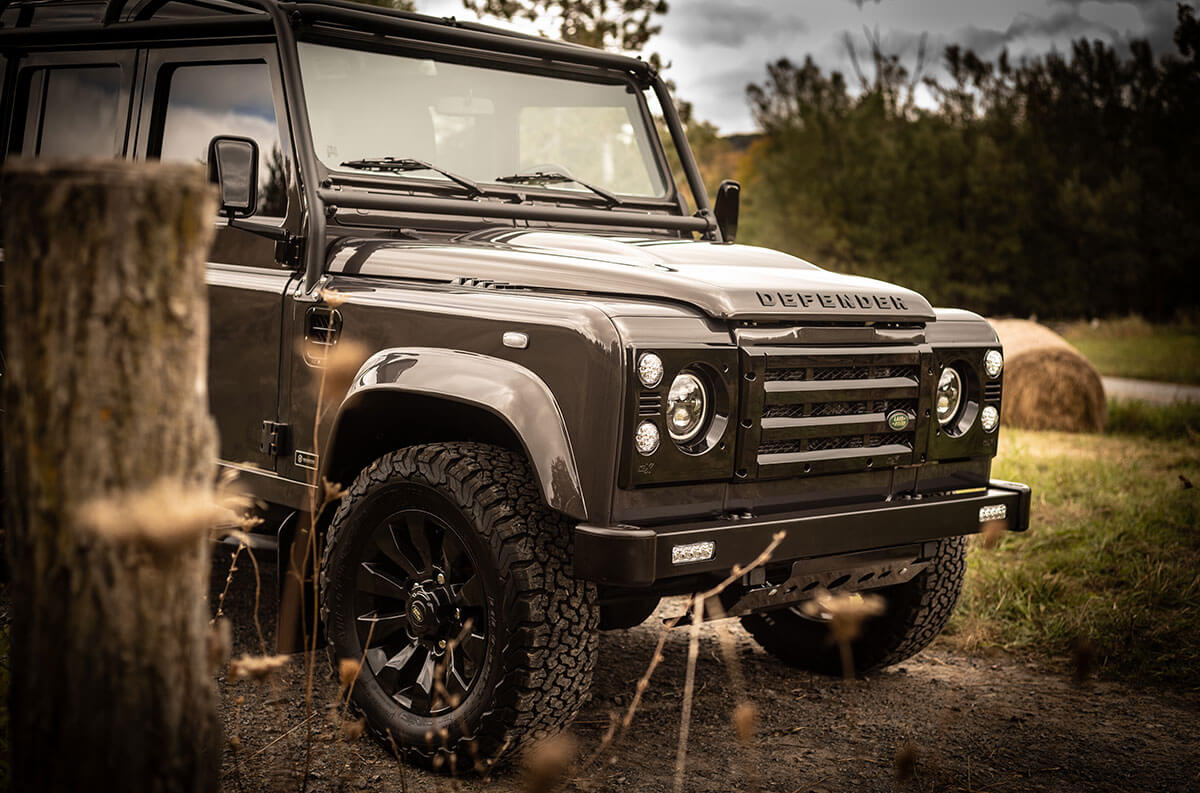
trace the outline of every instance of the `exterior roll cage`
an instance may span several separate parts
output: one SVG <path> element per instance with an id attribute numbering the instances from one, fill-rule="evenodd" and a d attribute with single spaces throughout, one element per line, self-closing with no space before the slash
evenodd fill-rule
<path id="1" fill-rule="evenodd" d="M 241 25 L 249 32 L 273 31 L 278 43 L 285 91 L 289 94 L 288 117 L 293 133 L 307 218 L 304 241 L 304 289 L 310 292 L 326 268 L 326 219 L 339 208 L 426 212 L 485 217 L 499 217 L 698 232 L 715 241 L 721 238 L 696 161 L 686 143 L 686 133 L 664 81 L 648 63 L 638 59 L 447 18 L 439 19 L 391 9 L 370 8 L 344 0 L 304 0 L 298 3 L 275 0 L 228 0 L 222 3 L 231 14 L 156 21 L 153 15 L 165 4 L 163 0 L 144 2 L 131 14 L 124 13 L 130 0 L 107 0 L 101 24 L 68 24 L 29 29 L 27 18 L 10 28 L 0 28 L 0 50 L 7 52 L 30 46 L 99 39 L 116 41 L 187 34 L 231 33 Z M 295 29 L 303 25 L 319 25 L 487 50 L 498 53 L 623 71 L 655 93 L 697 206 L 693 216 L 672 214 L 478 201 L 473 199 L 395 195 L 329 189 L 317 181 L 323 171 L 315 154 L 295 38 Z M 0 0 L 0 14 L 12 4 L 11 0 Z M 255 18 L 257 10 L 265 14 L 267 25 Z"/>

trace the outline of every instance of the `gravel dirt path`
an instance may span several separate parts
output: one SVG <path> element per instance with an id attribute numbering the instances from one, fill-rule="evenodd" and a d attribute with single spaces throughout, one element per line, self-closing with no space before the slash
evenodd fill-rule
<path id="1" fill-rule="evenodd" d="M 1144 401 L 1154 404 L 1164 405 L 1180 402 L 1200 402 L 1200 386 L 1196 386 L 1116 377 L 1102 377 L 1102 383 L 1107 398 Z"/>
<path id="2" fill-rule="evenodd" d="M 730 718 L 739 698 L 721 656 L 717 627 L 708 624 L 702 631 L 684 790 L 697 793 L 757 790 L 787 793 L 850 791 L 1200 791 L 1200 696 L 1107 683 L 1080 684 L 1001 655 L 986 658 L 963 655 L 940 643 L 908 662 L 869 679 L 849 683 L 792 671 L 762 652 L 736 622 L 727 622 L 758 719 L 752 743 L 740 744 Z M 304 656 L 295 654 L 274 682 L 220 682 L 226 731 L 239 745 L 225 751 L 224 786 L 227 791 L 297 790 L 309 725 L 314 731 L 309 791 L 526 791 L 521 770 L 499 770 L 487 778 L 452 779 L 398 764 L 387 747 L 367 736 L 351 740 L 338 738 L 327 708 L 339 692 L 322 653 L 316 668 L 316 716 L 305 724 Z M 688 638 L 685 630 L 675 630 L 666 641 L 664 656 L 628 733 L 564 789 L 584 791 L 673 791 Z M 680 613 L 683 600 L 671 599 L 640 628 L 603 634 L 592 696 L 571 729 L 583 757 L 595 752 L 615 712 L 625 710 L 659 640 L 662 618 Z M 249 564 L 241 564 L 225 604 L 235 627 L 235 653 L 256 651 L 258 643 L 253 627 L 254 589 Z M 264 598 L 263 626 L 274 626 L 272 598 Z M 226 575 L 214 568 L 212 598 L 219 593 Z M 267 579 L 262 591 L 272 593 L 275 582 Z M 218 568 L 229 557 L 218 552 Z"/>

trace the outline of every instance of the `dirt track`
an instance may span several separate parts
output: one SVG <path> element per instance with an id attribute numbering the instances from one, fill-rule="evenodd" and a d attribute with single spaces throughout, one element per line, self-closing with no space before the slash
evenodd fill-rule
<path id="1" fill-rule="evenodd" d="M 740 663 L 759 716 L 755 740 L 748 752 L 740 748 L 729 717 L 736 700 L 712 625 L 703 630 L 684 790 L 701 793 L 757 789 L 785 793 L 812 791 L 1200 791 L 1200 701 L 1196 697 L 1106 683 L 1078 684 L 1003 657 L 966 657 L 940 645 L 879 676 L 849 684 L 796 672 L 767 657 L 737 625 L 731 625 Z M 222 684 L 226 730 L 239 738 L 240 774 L 235 768 L 234 751 L 226 749 L 224 784 L 228 791 L 297 790 L 291 765 L 303 766 L 305 725 L 283 736 L 305 720 L 303 656 L 294 656 L 276 685 Z M 677 630 L 667 640 L 664 659 L 626 737 L 566 789 L 590 791 L 672 791 L 688 636 Z M 366 736 L 348 744 L 321 738 L 332 733 L 324 712 L 312 720 L 318 734 L 309 791 L 522 791 L 519 771 L 502 771 L 488 778 L 449 779 L 410 768 L 401 769 L 385 747 Z M 658 640 L 660 617 L 677 613 L 681 602 L 675 599 L 638 629 L 603 634 L 592 698 L 572 728 L 584 757 L 594 750 L 608 726 L 611 712 L 625 708 Z M 252 623 L 253 584 L 242 571 L 226 602 L 236 626 L 236 652 L 255 651 Z M 321 658 L 315 700 L 324 706 L 338 693 Z M 914 773 L 907 780 L 897 781 L 896 754 L 907 743 L 915 752 Z M 274 611 L 264 609 L 263 625 L 273 625 Z M 214 573 L 214 596 L 225 578 Z"/>

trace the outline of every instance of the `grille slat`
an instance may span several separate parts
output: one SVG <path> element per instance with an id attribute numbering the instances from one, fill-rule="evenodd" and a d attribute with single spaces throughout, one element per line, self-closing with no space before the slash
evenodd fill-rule
<path id="1" fill-rule="evenodd" d="M 865 433 L 888 432 L 889 428 L 886 421 L 886 413 L 866 413 L 849 416 L 842 416 L 835 419 L 823 416 L 796 418 L 764 418 L 762 422 L 762 436 L 763 442 L 793 438 L 828 436 L 861 435 Z"/>
<path id="2" fill-rule="evenodd" d="M 898 377 L 849 380 L 832 380 L 805 382 L 787 381 L 769 381 L 764 384 L 766 404 L 791 404 L 807 402 L 823 402 L 849 400 L 901 398 L 914 396 L 919 382 L 909 378 Z"/>

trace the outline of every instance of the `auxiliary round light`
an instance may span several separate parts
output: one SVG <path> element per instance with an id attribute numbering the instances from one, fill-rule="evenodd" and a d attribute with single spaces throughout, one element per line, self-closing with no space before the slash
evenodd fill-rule
<path id="1" fill-rule="evenodd" d="M 989 405 L 983 408 L 980 415 L 980 423 L 983 429 L 988 432 L 994 431 L 998 425 L 999 421 L 999 412 L 996 407 Z"/>
<path id="2" fill-rule="evenodd" d="M 936 415 L 940 425 L 945 426 L 951 423 L 957 416 L 962 399 L 962 381 L 957 371 L 952 367 L 945 367 L 940 377 L 935 395 L 935 405 Z"/>
<path id="3" fill-rule="evenodd" d="M 682 372 L 672 381 L 667 400 L 666 409 L 668 432 L 672 439 L 678 442 L 686 442 L 697 436 L 703 428 L 707 417 L 708 399 L 705 387 L 697 376 L 689 372 Z"/>
<path id="4" fill-rule="evenodd" d="M 984 368 L 986 373 L 991 379 L 999 376 L 1003 368 L 1003 357 L 1000 351 L 996 350 L 991 350 L 986 353 L 984 361 Z"/>
<path id="5" fill-rule="evenodd" d="M 640 356 L 637 367 L 638 377 L 643 386 L 647 388 L 654 388 L 661 383 L 664 372 L 663 363 L 660 357 L 654 353 L 646 353 Z"/>
<path id="6" fill-rule="evenodd" d="M 648 456 L 654 453 L 658 449 L 660 442 L 660 432 L 657 426 L 651 421 L 644 421 L 636 428 L 635 439 L 635 446 L 638 452 L 644 456 Z"/>

